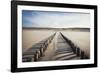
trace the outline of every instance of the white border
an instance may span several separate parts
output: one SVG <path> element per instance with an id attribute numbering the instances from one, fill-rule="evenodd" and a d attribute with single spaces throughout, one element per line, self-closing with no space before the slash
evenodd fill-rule
<path id="1" fill-rule="evenodd" d="M 18 35 L 17 33 L 18 36 L 17 37 L 18 41 L 17 39 L 18 44 L 17 42 L 18 46 L 17 51 L 18 51 L 17 54 L 18 59 L 17 60 L 17 65 L 18 63 L 17 68 L 33 67 L 38 67 L 49 66 L 53 66 L 66 65 L 70 65 L 85 64 L 89 64 L 94 63 L 94 10 L 90 9 L 83 9 L 69 8 L 65 8 L 51 7 L 47 7 L 33 6 L 26 6 L 20 5 L 16 8 L 18 8 L 18 13 L 17 11 L 18 17 L 17 21 L 18 19 L 18 27 L 17 31 L 18 29 Z M 91 28 L 90 33 L 90 37 L 91 35 L 90 40 L 90 49 L 91 47 L 90 52 L 90 59 L 88 60 L 77 60 L 63 61 L 51 61 L 37 62 L 22 63 L 22 10 L 37 10 L 41 11 L 39 10 L 44 11 L 53 11 L 68 12 L 77 12 L 86 13 L 90 13 L 90 17 L 91 15 L 90 20 L 91 25 L 90 28 Z"/>

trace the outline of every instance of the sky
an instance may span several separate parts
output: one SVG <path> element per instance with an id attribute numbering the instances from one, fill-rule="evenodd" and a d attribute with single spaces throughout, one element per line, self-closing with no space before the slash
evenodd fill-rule
<path id="1" fill-rule="evenodd" d="M 23 27 L 33 27 L 46 28 L 44 27 L 53 28 L 69 28 L 76 27 L 89 28 L 90 26 L 90 14 L 88 13 L 82 13 L 68 12 L 60 12 L 48 11 L 50 12 L 46 11 L 41 11 L 27 10 L 22 10 L 22 23 Z"/>

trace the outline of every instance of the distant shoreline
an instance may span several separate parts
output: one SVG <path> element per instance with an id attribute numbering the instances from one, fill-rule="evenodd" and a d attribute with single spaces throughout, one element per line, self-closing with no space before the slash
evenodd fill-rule
<path id="1" fill-rule="evenodd" d="M 30 30 L 64 30 L 77 31 L 90 31 L 90 28 L 38 28 L 28 27 L 24 27 L 21 29 Z"/>

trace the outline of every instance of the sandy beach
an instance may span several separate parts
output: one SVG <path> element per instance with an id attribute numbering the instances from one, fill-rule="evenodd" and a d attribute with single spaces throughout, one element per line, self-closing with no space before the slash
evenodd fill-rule
<path id="1" fill-rule="evenodd" d="M 29 30 L 25 29 L 23 30 L 22 39 L 22 45 L 23 49 L 22 47 L 22 53 L 23 53 L 29 49 L 30 47 L 36 43 L 37 43 L 42 40 L 48 37 L 54 33 L 58 31 L 52 30 Z M 59 31 L 57 32 L 62 32 L 62 34 L 72 41 L 76 46 L 80 47 L 80 49 L 84 51 L 87 56 L 90 56 L 90 32 L 89 31 L 85 32 L 87 31 L 72 31 L 62 30 L 64 31 Z M 57 46 L 52 43 L 48 48 L 48 49 L 45 54 L 50 54 L 48 55 L 52 54 L 50 55 L 54 54 L 55 48 L 53 48 Z M 55 41 L 54 39 L 53 42 Z M 47 55 L 46 57 L 48 57 Z M 48 59 L 50 59 L 49 57 Z"/>

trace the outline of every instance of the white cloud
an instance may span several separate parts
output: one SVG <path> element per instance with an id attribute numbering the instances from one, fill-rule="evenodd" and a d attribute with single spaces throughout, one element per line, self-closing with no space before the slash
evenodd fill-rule
<path id="1" fill-rule="evenodd" d="M 36 16 L 32 18 L 28 18 L 27 16 L 27 20 L 28 20 L 33 23 L 33 27 L 48 27 L 61 28 L 76 27 L 90 27 L 90 14 L 86 14 L 82 13 L 84 14 L 80 13 L 53 13 L 55 14 L 51 13 L 41 13 Z"/>

